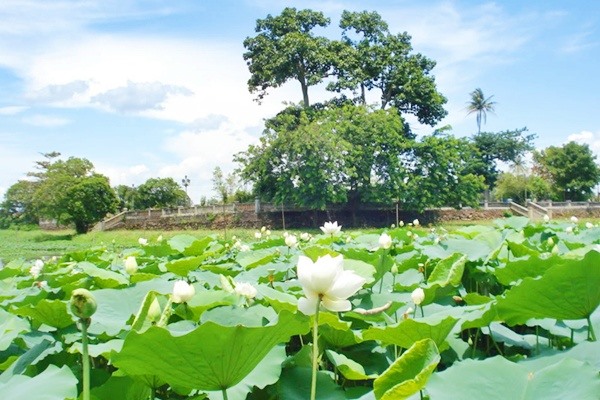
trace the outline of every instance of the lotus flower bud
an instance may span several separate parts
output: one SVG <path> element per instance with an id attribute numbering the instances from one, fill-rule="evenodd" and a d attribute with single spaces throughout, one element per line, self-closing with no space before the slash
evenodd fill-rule
<path id="1" fill-rule="evenodd" d="M 589 222 L 588 222 L 585 224 L 587 229 L 590 229 L 594 227 L 593 223 Z"/>
<path id="2" fill-rule="evenodd" d="M 191 299 L 195 294 L 195 287 L 183 280 L 179 280 L 174 283 L 172 301 L 175 303 L 185 303 Z"/>
<path id="3" fill-rule="evenodd" d="M 547 242 L 548 246 L 553 246 L 555 244 L 554 241 L 552 237 L 548 237 Z"/>
<path id="4" fill-rule="evenodd" d="M 158 301 L 155 297 L 149 307 L 147 317 L 152 321 L 158 321 L 160 318 L 162 313 L 160 305 Z"/>
<path id="5" fill-rule="evenodd" d="M 70 303 L 70 308 L 73 314 L 77 317 L 81 319 L 88 319 L 96 312 L 97 308 L 97 304 L 95 298 L 91 292 L 86 289 L 80 288 L 73 291 L 71 296 Z"/>
<path id="6" fill-rule="evenodd" d="M 414 219 L 413 222 L 413 224 L 415 227 L 420 225 L 420 223 L 418 219 Z"/>
<path id="7" fill-rule="evenodd" d="M 140 238 L 139 237 L 138 242 L 141 246 L 146 246 L 148 244 L 148 240 L 145 238 Z"/>
<path id="8" fill-rule="evenodd" d="M 578 223 L 578 218 L 576 216 L 572 216 L 570 219 L 572 223 L 576 223 L 574 224 Z"/>
<path id="9" fill-rule="evenodd" d="M 389 249 L 392 245 L 392 238 L 386 233 L 382 233 L 384 234 L 381 234 L 378 241 L 379 245 L 379 247 L 385 249 Z"/>
<path id="10" fill-rule="evenodd" d="M 136 273 L 138 269 L 138 266 L 136 258 L 134 256 L 130 256 L 125 259 L 125 271 L 130 275 L 132 275 Z"/>
<path id="11" fill-rule="evenodd" d="M 417 288 L 411 293 L 411 297 L 415 305 L 420 305 L 423 301 L 425 298 L 425 294 L 423 289 L 421 288 Z"/>
<path id="12" fill-rule="evenodd" d="M 391 271 L 390 271 L 393 275 L 397 275 L 399 271 L 398 266 L 398 265 L 394 263 L 392 267 L 391 266 Z"/>
<path id="13" fill-rule="evenodd" d="M 285 243 L 288 247 L 293 248 L 297 246 L 297 237 L 294 235 L 289 235 L 285 237 Z"/>
<path id="14" fill-rule="evenodd" d="M 544 220 L 544 222 L 549 222 L 550 220 L 550 218 L 546 213 L 543 218 Z"/>

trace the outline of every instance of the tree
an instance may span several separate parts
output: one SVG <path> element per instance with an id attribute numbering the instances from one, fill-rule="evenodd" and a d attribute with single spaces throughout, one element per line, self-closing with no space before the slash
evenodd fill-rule
<path id="1" fill-rule="evenodd" d="M 593 194 L 592 189 L 600 182 L 600 169 L 596 163 L 596 158 L 587 144 L 580 144 L 572 141 L 560 147 L 551 146 L 544 150 L 534 153 L 535 168 L 538 173 L 551 181 L 555 199 L 560 199 L 576 201 L 581 201 L 589 199 Z"/>
<path id="2" fill-rule="evenodd" d="M 254 184 L 255 194 L 264 199 L 272 200 L 278 203 L 289 202 L 296 205 L 322 210 L 328 203 L 338 203 L 346 200 L 346 187 L 343 180 L 349 175 L 349 167 L 340 155 L 348 151 L 348 144 L 337 136 L 333 132 L 323 128 L 317 120 L 310 121 L 307 115 L 315 110 L 293 107 L 289 107 L 267 122 L 259 144 L 250 146 L 248 150 L 236 155 L 235 159 L 240 165 L 240 176 L 245 180 Z"/>
<path id="3" fill-rule="evenodd" d="M 533 141 L 537 135 L 533 134 L 526 134 L 527 128 L 509 130 L 495 133 L 489 132 L 480 132 L 473 136 L 472 140 L 479 152 L 482 162 L 480 165 L 481 169 L 477 171 L 478 174 L 484 176 L 487 187 L 493 189 L 499 174 L 498 167 L 498 162 L 514 163 L 527 152 L 533 149 Z"/>
<path id="4" fill-rule="evenodd" d="M 334 71 L 337 81 L 331 83 L 328 88 L 339 92 L 348 88 L 358 95 L 355 100 L 360 104 L 366 105 L 366 90 L 375 90 L 379 92 L 381 110 L 391 106 L 397 108 L 400 114 L 414 114 L 421 123 L 433 126 L 447 114 L 443 107 L 447 99 L 437 91 L 434 77 L 430 74 L 436 63 L 421 54 L 412 54 L 411 37 L 406 32 L 394 35 L 389 32 L 387 24 L 377 12 L 354 12 L 344 11 L 341 18 L 342 38 L 341 42 L 335 42 L 332 46 L 335 50 Z"/>
<path id="5" fill-rule="evenodd" d="M 19 181 L 7 191 L 4 203 L 12 216 L 16 217 L 26 215 L 28 221 L 36 221 L 41 218 L 55 219 L 59 224 L 74 224 L 76 229 L 77 233 L 85 233 L 91 225 L 99 221 L 108 213 L 116 211 L 117 199 L 115 194 L 108 184 L 108 178 L 94 172 L 94 166 L 89 160 L 80 158 L 71 157 L 66 160 L 59 159 L 60 153 L 54 152 L 43 154 L 45 160 L 36 162 L 36 170 L 27 174 L 35 179 L 31 181 Z"/>
<path id="6" fill-rule="evenodd" d="M 213 190 L 218 193 L 219 199 L 223 204 L 233 201 L 236 193 L 238 189 L 239 185 L 236 175 L 233 173 L 225 175 L 218 165 L 213 171 L 213 176 L 212 180 L 213 184 Z"/>
<path id="7" fill-rule="evenodd" d="M 551 192 L 551 186 L 549 182 L 542 177 L 537 175 L 527 176 L 505 172 L 505 173 L 500 174 L 494 191 L 497 198 L 502 199 L 511 199 L 516 202 L 524 204 L 529 196 L 534 199 L 545 199 L 550 198 Z"/>
<path id="8" fill-rule="evenodd" d="M 439 131 L 431 135 L 423 137 L 415 146 L 410 164 L 411 168 L 407 178 L 404 191 L 400 193 L 400 200 L 404 207 L 410 209 L 423 210 L 428 207 L 452 206 L 458 208 L 465 206 L 471 206 L 475 207 L 479 205 L 479 197 L 485 186 L 483 176 L 477 174 L 481 161 L 476 148 L 469 140 L 462 138 L 456 138 Z"/>
<path id="9" fill-rule="evenodd" d="M 140 209 L 153 208 L 164 208 L 184 206 L 189 206 L 191 201 L 183 189 L 177 184 L 173 178 L 150 178 L 138 187 L 134 199 L 136 208 Z"/>
<path id="10" fill-rule="evenodd" d="M 2 210 L 3 220 L 3 227 L 7 227 L 13 224 L 38 224 L 38 217 L 35 212 L 33 205 L 33 199 L 36 188 L 34 181 L 21 180 L 9 187 L 4 196 L 4 200 L 0 206 Z"/>
<path id="11" fill-rule="evenodd" d="M 476 113 L 476 118 L 478 129 L 478 134 L 481 133 L 481 122 L 483 117 L 484 124 L 486 121 L 488 111 L 494 113 L 495 109 L 496 102 L 491 101 L 493 95 L 487 98 L 486 99 L 481 89 L 477 87 L 477 89 L 470 93 L 471 99 L 469 103 L 467 108 L 468 112 L 467 115 L 474 113 Z"/>
<path id="12" fill-rule="evenodd" d="M 97 174 L 83 178 L 77 183 L 69 188 L 65 194 L 64 201 L 64 208 L 69 216 L 69 220 L 73 222 L 77 233 L 84 233 L 88 231 L 91 226 L 102 219 L 107 214 L 113 212 L 117 209 L 118 203 L 118 199 L 114 191 L 111 188 L 107 177 Z"/>
<path id="13" fill-rule="evenodd" d="M 126 208 L 130 210 L 135 209 L 135 202 L 136 188 L 132 186 L 124 185 L 119 185 L 114 188 L 115 192 L 119 201 L 119 209 L 123 210 Z"/>
<path id="14" fill-rule="evenodd" d="M 330 69 L 331 59 L 329 52 L 329 41 L 326 37 L 315 36 L 311 31 L 316 27 L 325 27 L 331 22 L 322 13 L 310 10 L 297 10 L 293 8 L 285 8 L 279 16 L 273 16 L 269 15 L 264 19 L 257 20 L 255 30 L 258 34 L 254 37 L 247 37 L 244 41 L 244 46 L 247 50 L 243 57 L 247 63 L 251 76 L 247 84 L 251 92 L 258 92 L 258 100 L 263 99 L 269 88 L 279 86 L 291 79 L 297 80 L 301 86 L 304 106 L 309 106 L 308 88 L 321 82 L 327 76 Z"/>

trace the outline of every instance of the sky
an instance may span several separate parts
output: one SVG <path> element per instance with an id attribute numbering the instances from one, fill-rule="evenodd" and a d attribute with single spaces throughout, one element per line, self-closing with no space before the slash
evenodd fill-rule
<path id="1" fill-rule="evenodd" d="M 243 58 L 243 39 L 253 35 L 257 19 L 280 14 L 284 7 L 308 8 L 321 11 L 332 20 L 330 27 L 318 34 L 339 39 L 338 21 L 342 10 L 379 12 L 393 33 L 409 32 L 414 50 L 438 62 L 433 71 L 440 92 L 447 97 L 447 116 L 437 127 L 451 125 L 454 136 L 470 136 L 477 132 L 475 114 L 467 115 L 468 94 L 478 87 L 496 103 L 494 114 L 489 114 L 482 130 L 495 132 L 526 127 L 537 136 L 535 147 L 559 146 L 571 140 L 589 144 L 595 153 L 600 154 L 600 2 L 575 0 L 440 1 L 268 0 L 0 0 L 0 196 L 19 179 L 24 179 L 44 153 L 59 151 L 63 157 L 88 158 L 98 172 L 110 177 L 111 185 L 139 185 L 152 177 L 190 178 L 189 195 L 196 204 L 202 196 L 215 197 L 211 181 L 213 171 L 218 165 L 226 174 L 237 168 L 232 156 L 259 140 L 265 120 L 284 108 L 284 102 L 298 103 L 303 99 L 297 80 L 271 90 L 259 105 L 246 87 L 250 74 Z M 321 87 L 310 88 L 311 102 L 333 97 Z M 409 120 L 418 136 L 431 133 L 436 127 L 420 126 Z"/>

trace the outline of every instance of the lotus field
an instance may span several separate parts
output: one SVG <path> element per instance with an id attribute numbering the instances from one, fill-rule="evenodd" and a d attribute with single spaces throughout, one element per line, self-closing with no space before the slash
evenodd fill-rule
<path id="1" fill-rule="evenodd" d="M 418 221 L 372 234 L 346 230 L 327 222 L 319 235 L 270 234 L 265 228 L 250 241 L 180 234 L 170 239 L 140 238 L 139 246 L 121 250 L 109 245 L 40 260 L 13 260 L 0 268 L 0 398 L 5 399 L 258 399 L 433 399 L 600 399 L 600 344 L 596 340 L 600 326 L 600 228 L 573 220 L 533 222 L 519 216 L 495 221 L 493 225 L 457 228 L 451 231 L 418 227 Z"/>

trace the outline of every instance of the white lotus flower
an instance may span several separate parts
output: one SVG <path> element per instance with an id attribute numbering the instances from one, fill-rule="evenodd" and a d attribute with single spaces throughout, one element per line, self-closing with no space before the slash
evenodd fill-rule
<path id="1" fill-rule="evenodd" d="M 586 224 L 586 228 L 589 229 L 593 228 L 594 226 L 591 222 L 587 222 Z"/>
<path id="2" fill-rule="evenodd" d="M 288 235 L 289 237 L 289 233 L 286 231 L 283 232 L 283 236 L 285 239 Z"/>
<path id="3" fill-rule="evenodd" d="M 44 266 L 44 262 L 40 259 L 39 259 L 35 261 L 34 265 L 30 268 L 29 272 L 35 280 L 36 279 L 37 279 L 41 273 L 42 270 Z"/>
<path id="4" fill-rule="evenodd" d="M 250 247 L 248 245 L 244 244 L 242 245 L 241 245 L 239 249 L 241 250 L 239 251 L 249 251 L 250 249 Z"/>
<path id="5" fill-rule="evenodd" d="M 265 232 L 265 234 L 266 236 L 270 236 L 272 232 L 271 231 L 267 229 Z"/>
<path id="6" fill-rule="evenodd" d="M 340 255 L 334 258 L 329 255 L 321 256 L 314 264 L 310 258 L 303 256 L 299 257 L 297 268 L 297 275 L 306 297 L 300 298 L 298 302 L 298 309 L 303 313 L 307 315 L 312 315 L 316 313 L 316 309 L 318 304 L 322 305 L 327 309 L 335 312 L 351 310 L 351 303 L 347 299 L 358 291 L 364 284 L 366 280 L 351 271 L 343 269 L 343 256 Z"/>
<path id="7" fill-rule="evenodd" d="M 391 226 L 391 230 L 392 229 L 396 228 L 396 225 L 395 224 L 391 224 L 390 228 Z"/>
<path id="8" fill-rule="evenodd" d="M 302 232 L 300 235 L 300 239 L 303 241 L 309 241 L 311 239 L 311 235 L 310 234 L 306 232 Z"/>
<path id="9" fill-rule="evenodd" d="M 419 226 L 420 224 L 419 220 L 418 219 L 414 219 L 413 221 L 413 225 L 415 226 Z"/>
<path id="10" fill-rule="evenodd" d="M 158 240 L 156 241 L 160 243 L 161 241 L 162 243 L 163 237 L 162 235 L 159 235 L 156 240 Z"/>
<path id="11" fill-rule="evenodd" d="M 254 235 L 255 239 L 261 239 L 262 235 L 262 233 L 258 231 L 254 233 Z"/>
<path id="12" fill-rule="evenodd" d="M 297 246 L 297 237 L 294 235 L 287 235 L 289 236 L 285 237 L 285 243 L 288 247 L 293 248 Z"/>
<path id="13" fill-rule="evenodd" d="M 187 282 L 183 280 L 179 280 L 174 283 L 172 298 L 173 303 L 184 303 L 189 301 L 195 294 L 195 288 Z"/>
<path id="14" fill-rule="evenodd" d="M 325 234 L 333 235 L 339 233 L 341 230 L 341 224 L 339 227 L 337 221 L 333 222 L 325 222 L 323 226 L 319 228 L 323 231 L 324 235 Z"/>
<path id="15" fill-rule="evenodd" d="M 257 294 L 257 290 L 254 286 L 249 283 L 245 282 L 235 283 L 235 291 L 238 295 L 243 296 L 249 299 L 250 299 L 254 298 Z"/>
<path id="16" fill-rule="evenodd" d="M 404 222 L 402 221 L 400 221 L 399 224 L 400 227 L 403 227 L 404 226 Z"/>
<path id="17" fill-rule="evenodd" d="M 261 233 L 265 233 L 267 229 L 265 226 L 262 226 L 260 231 Z"/>
<path id="18" fill-rule="evenodd" d="M 141 246 L 146 246 L 148 244 L 148 240 L 145 238 L 140 238 L 139 237 L 138 242 Z"/>
<path id="19" fill-rule="evenodd" d="M 578 223 L 578 218 L 576 216 L 572 216 L 570 219 L 572 223 Z"/>
<path id="20" fill-rule="evenodd" d="M 391 236 L 386 233 L 382 233 L 384 234 L 381 234 L 378 241 L 379 245 L 379 247 L 385 249 L 389 249 L 392 245 L 392 240 Z"/>
<path id="21" fill-rule="evenodd" d="M 550 218 L 546 213 L 543 218 L 544 220 L 544 222 L 549 222 L 550 220 Z"/>
<path id="22" fill-rule="evenodd" d="M 411 294 L 412 301 L 413 301 L 415 305 L 420 305 L 423 301 L 425 297 L 425 294 L 423 289 L 421 288 L 416 288 Z"/>
<path id="23" fill-rule="evenodd" d="M 566 227 L 565 231 L 568 233 L 573 233 L 573 227 L 571 226 L 567 226 L 569 227 Z"/>
<path id="24" fill-rule="evenodd" d="M 138 269 L 137 259 L 133 256 L 128 256 L 125 260 L 125 271 L 130 275 L 132 275 L 136 273 Z"/>

